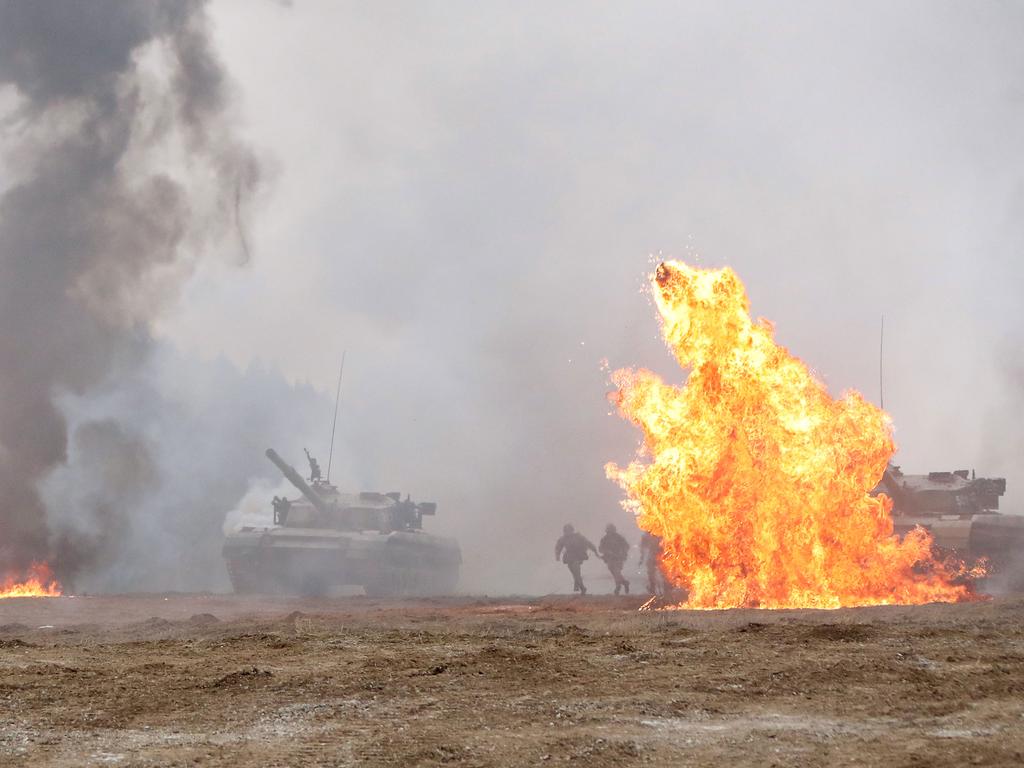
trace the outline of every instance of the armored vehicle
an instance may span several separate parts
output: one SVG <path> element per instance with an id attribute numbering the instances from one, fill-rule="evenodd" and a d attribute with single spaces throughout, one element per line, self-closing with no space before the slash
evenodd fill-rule
<path id="1" fill-rule="evenodd" d="M 235 592 L 324 594 L 340 586 L 362 586 L 370 596 L 450 594 L 457 585 L 461 556 L 456 540 L 432 535 L 422 531 L 422 517 L 435 515 L 435 503 L 415 503 L 397 493 L 374 493 L 343 494 L 333 485 L 321 479 L 316 461 L 310 457 L 311 478 L 309 483 L 293 468 L 271 448 L 265 453 L 302 495 L 297 500 L 273 498 L 273 526 L 244 526 L 227 535 L 222 551 Z"/>
<path id="2" fill-rule="evenodd" d="M 999 512 L 999 499 L 1006 491 L 1006 481 L 1002 478 L 976 478 L 973 471 L 931 472 L 925 475 L 906 475 L 896 465 L 889 465 L 875 492 L 885 492 L 893 501 L 893 517 L 896 534 L 903 535 L 918 525 L 928 530 L 941 553 L 949 553 L 971 565 L 982 558 L 986 558 L 988 575 L 981 586 L 993 589 L 1017 589 L 1024 586 L 1024 516 Z"/>

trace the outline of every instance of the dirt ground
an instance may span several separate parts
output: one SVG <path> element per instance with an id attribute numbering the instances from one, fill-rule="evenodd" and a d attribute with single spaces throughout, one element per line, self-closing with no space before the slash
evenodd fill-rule
<path id="1" fill-rule="evenodd" d="M 1006 598 L 982 604 L 816 611 L 637 612 L 640 599 L 612 597 L 382 601 L 358 597 L 318 600 L 198 595 L 6 599 L 0 602 L 0 766 L 251 765 L 532 765 L 901 766 L 1022 765 L 1024 753 L 1024 598 Z"/>

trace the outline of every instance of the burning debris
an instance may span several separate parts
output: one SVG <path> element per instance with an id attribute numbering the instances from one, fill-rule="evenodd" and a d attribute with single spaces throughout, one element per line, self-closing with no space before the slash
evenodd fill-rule
<path id="1" fill-rule="evenodd" d="M 636 459 L 625 468 L 609 462 L 605 473 L 629 494 L 625 505 L 635 513 L 640 527 L 663 539 L 662 567 L 668 580 L 688 593 L 688 608 L 817 608 L 958 601 L 971 598 L 970 589 L 954 582 L 958 570 L 933 558 L 930 535 L 918 527 L 900 538 L 894 534 L 890 498 L 871 495 L 895 449 L 889 416 L 852 390 L 834 400 L 805 364 L 773 341 L 773 326 L 765 319 L 752 320 L 743 284 L 731 269 L 703 270 L 678 262 L 664 262 L 652 277 L 652 293 L 660 314 L 663 337 L 689 375 L 683 387 L 667 384 L 651 371 L 622 369 L 611 375 L 618 391 L 611 396 L 621 415 L 643 429 L 643 444 Z"/>
<path id="2" fill-rule="evenodd" d="M 33 562 L 24 574 L 14 574 L 10 573 L 0 581 L 0 599 L 20 597 L 54 597 L 62 595 L 62 589 L 60 584 L 55 578 L 50 567 L 45 563 Z"/>

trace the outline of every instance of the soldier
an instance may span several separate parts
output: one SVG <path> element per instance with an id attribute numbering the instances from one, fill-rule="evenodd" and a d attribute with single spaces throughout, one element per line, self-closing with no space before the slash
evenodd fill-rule
<path id="1" fill-rule="evenodd" d="M 572 525 L 566 524 L 563 529 L 563 534 L 556 543 L 555 552 L 556 561 L 560 560 L 566 564 L 574 579 L 574 591 L 585 595 L 587 591 L 583 583 L 580 569 L 582 562 L 588 559 L 588 550 L 600 555 L 592 543 L 581 534 L 575 531 Z"/>
<path id="2" fill-rule="evenodd" d="M 624 589 L 626 594 L 629 594 L 629 581 L 623 577 L 622 570 L 628 556 L 629 545 L 626 539 L 618 533 L 614 524 L 608 524 L 604 535 L 599 543 L 599 550 L 602 557 L 615 581 L 614 595 L 620 594 L 620 589 Z"/>
<path id="3" fill-rule="evenodd" d="M 286 525 L 286 522 L 291 503 L 287 498 L 283 497 L 280 498 L 275 495 L 272 500 L 272 504 L 274 512 L 274 525 Z"/>
<path id="4" fill-rule="evenodd" d="M 310 481 L 317 484 L 321 479 L 321 470 L 317 460 L 311 456 L 308 450 L 304 448 L 310 468 Z"/>
<path id="5" fill-rule="evenodd" d="M 641 534 L 640 547 L 640 565 L 644 564 L 646 559 L 648 587 L 649 594 L 658 595 L 663 593 L 660 569 L 660 557 L 662 549 L 661 538 L 645 531 Z"/>

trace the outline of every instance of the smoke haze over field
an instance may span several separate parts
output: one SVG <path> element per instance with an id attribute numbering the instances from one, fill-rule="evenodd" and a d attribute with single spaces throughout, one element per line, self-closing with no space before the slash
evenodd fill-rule
<path id="1" fill-rule="evenodd" d="M 341 421 L 343 480 L 358 487 L 399 488 L 440 503 L 435 525 L 462 536 L 469 589 L 552 590 L 569 586 L 549 552 L 561 525 L 572 520 L 594 538 L 607 520 L 630 526 L 602 464 L 631 457 L 639 435 L 609 411 L 601 363 L 650 366 L 675 382 L 683 377 L 659 340 L 654 310 L 640 290 L 652 253 L 734 268 L 747 285 L 755 312 L 776 322 L 778 339 L 809 362 L 835 393 L 852 386 L 878 402 L 878 325 L 885 314 L 885 403 L 896 423 L 897 460 L 908 472 L 966 467 L 1009 478 L 1006 509 L 1024 512 L 1021 389 L 1011 387 L 1009 354 L 1024 343 L 1024 151 L 1024 10 L 999 2 L 792 3 L 307 4 L 255 8 L 242 22 L 232 2 L 214 6 L 218 45 L 244 92 L 249 134 L 272 151 L 281 176 L 255 236 L 264 257 L 243 275 L 212 268 L 191 282 L 180 313 L 164 329 L 181 346 L 244 361 L 263 356 L 330 393 L 341 348 L 349 349 Z M 247 318 L 247 325 L 206 330 L 226 310 Z M 272 298 L 288 303 L 290 321 L 261 310 Z"/>
<path id="2" fill-rule="evenodd" d="M 302 435 L 315 434 L 332 401 L 307 385 L 291 385 L 277 372 L 256 364 L 242 372 L 225 360 L 199 361 L 160 343 L 151 350 L 145 363 L 111 387 L 84 397 L 65 396 L 59 403 L 71 427 L 67 463 L 49 475 L 41 487 L 52 530 L 94 556 L 75 578 L 75 589 L 87 591 L 190 591 L 229 588 L 221 556 L 223 517 L 247 491 L 254 475 L 280 480 L 262 456 L 266 446 L 275 445 L 290 456 L 301 456 Z"/>
<path id="3" fill-rule="evenodd" d="M 223 2 L 181 11 L 181 19 L 126 22 L 90 67 L 61 67 L 40 78 L 0 39 L 0 77 L 24 85 L 17 120 L 4 123 L 4 147 L 21 146 L 0 216 L 2 322 L 25 330 L 0 341 L 0 485 L 17 489 L 18 526 L 41 542 L 32 485 L 65 459 L 61 413 L 94 415 L 68 446 L 72 463 L 45 481 L 46 498 L 78 499 L 50 510 L 62 531 L 103 490 L 75 476 L 103 446 L 120 445 L 132 459 L 122 515 L 152 503 L 136 477 L 186 477 L 187 460 L 136 454 L 173 429 L 157 411 L 133 421 L 118 388 L 120 365 L 144 379 L 148 329 L 172 344 L 185 369 L 222 356 L 244 371 L 256 359 L 320 391 L 274 385 L 280 411 L 249 431 L 246 419 L 192 425 L 210 447 L 202 462 L 232 464 L 231 488 L 217 490 L 215 527 L 243 495 L 248 474 L 277 481 L 261 452 L 271 443 L 296 465 L 302 444 L 327 457 L 333 389 L 342 349 L 348 351 L 333 479 L 347 489 L 402 490 L 440 505 L 428 527 L 461 537 L 468 591 L 550 591 L 568 586 L 550 551 L 563 522 L 573 521 L 594 539 L 609 520 L 633 532 L 603 463 L 631 457 L 639 435 L 609 412 L 603 357 L 613 366 L 646 366 L 677 382 L 682 376 L 660 342 L 654 311 L 641 289 L 653 254 L 734 268 L 747 285 L 755 312 L 777 323 L 777 338 L 809 363 L 836 393 L 853 386 L 878 402 L 878 321 L 885 314 L 885 404 L 896 424 L 897 460 L 908 472 L 967 467 L 1008 478 L 1007 510 L 1024 512 L 1024 389 L 1021 385 L 1024 267 L 1024 9 L 999 2 L 810 3 L 293 3 Z M 135 81 L 143 96 L 165 90 L 127 56 L 147 39 L 176 40 L 200 29 L 238 88 L 240 120 L 235 133 L 205 130 L 203 137 L 240 135 L 272 157 L 277 178 L 250 230 L 253 260 L 240 270 L 237 238 L 218 239 L 228 258 L 184 258 L 211 224 L 233 225 L 233 173 L 186 216 L 132 215 L 148 199 L 124 193 L 115 133 L 148 113 L 128 96 Z M 55 242 L 80 242 L 68 184 L 82 185 L 121 221 L 143 221 L 124 236 L 89 239 L 87 252 L 55 248 L 52 266 L 19 257 L 27 215 L 13 215 L 19 180 L 37 193 L 30 211 L 60 203 Z M 60 128 L 95 112 L 110 121 L 86 166 L 57 165 L 91 135 Z M 164 158 L 135 132 L 123 158 L 136 171 Z M 228 140 L 227 163 L 248 182 L 253 167 L 238 141 Z M 222 379 L 220 409 L 232 410 L 229 386 L 249 387 L 238 371 Z M 176 84 L 213 72 L 223 100 L 223 72 L 182 66 Z M 31 383 L 31 399 L 8 407 L 8 391 Z M 75 392 L 59 412 L 48 407 L 53 389 Z M 180 131 L 190 136 L 189 99 L 179 97 Z M 85 94 L 71 75 L 81 71 L 103 88 Z M 223 583 L 215 555 L 210 555 L 205 584 Z M 41 285 L 46 301 L 16 304 Z M 108 574 L 96 581 L 115 589 L 128 583 Z M 188 409 L 203 392 L 177 391 Z M 272 405 L 253 395 L 250 407 L 262 414 Z M 205 116 L 228 116 L 215 98 Z M 170 194 L 172 213 L 188 197 Z"/>

